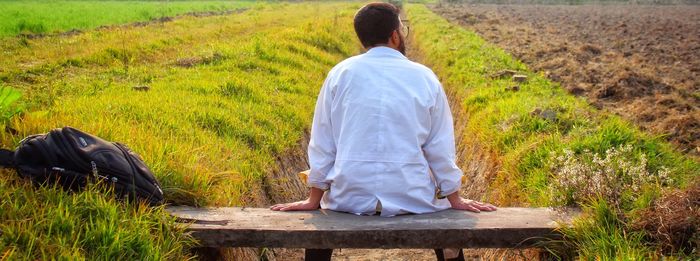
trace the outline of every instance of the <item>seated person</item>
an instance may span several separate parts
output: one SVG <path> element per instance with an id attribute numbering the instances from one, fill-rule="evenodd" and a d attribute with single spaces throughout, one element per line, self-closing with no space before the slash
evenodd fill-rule
<path id="1" fill-rule="evenodd" d="M 456 164 L 453 120 L 445 93 L 436 75 L 428 68 L 405 57 L 405 37 L 407 32 L 399 17 L 399 10 L 389 3 L 371 3 L 361 8 L 354 17 L 354 27 L 358 37 L 367 52 L 347 59 L 336 65 L 329 73 L 320 91 L 315 109 L 308 152 L 310 171 L 307 182 L 311 186 L 309 198 L 302 201 L 274 205 L 270 209 L 278 211 L 326 209 L 365 215 L 379 215 L 386 217 L 410 213 L 414 214 L 431 213 L 450 208 L 477 212 L 497 210 L 493 205 L 463 198 L 459 195 L 462 173 Z M 325 250 L 329 259 L 331 250 Z M 443 255 L 436 250 L 439 259 Z"/>

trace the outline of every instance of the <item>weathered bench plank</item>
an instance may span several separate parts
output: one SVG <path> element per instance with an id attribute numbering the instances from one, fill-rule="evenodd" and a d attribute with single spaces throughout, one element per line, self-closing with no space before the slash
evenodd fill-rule
<path id="1" fill-rule="evenodd" d="M 506 248 L 528 247 L 546 237 L 557 237 L 555 230 L 558 222 L 567 225 L 571 219 L 571 215 L 563 215 L 546 208 L 501 208 L 497 211 L 477 213 L 462 211 L 448 210 L 430 214 L 396 216 L 398 217 L 361 216 L 324 210 L 297 212 L 278 212 L 260 208 L 207 208 L 171 207 L 166 210 L 183 222 L 189 223 L 187 229 L 203 246 L 214 247 L 273 247 L 296 248 Z"/>

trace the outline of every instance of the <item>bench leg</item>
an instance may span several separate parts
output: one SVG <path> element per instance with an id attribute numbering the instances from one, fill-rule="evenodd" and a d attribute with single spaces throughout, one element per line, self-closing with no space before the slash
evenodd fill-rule
<path id="1" fill-rule="evenodd" d="M 305 249 L 305 261 L 330 261 L 332 255 L 333 249 Z"/>
<path id="2" fill-rule="evenodd" d="M 436 259 L 439 261 L 465 261 L 464 254 L 462 249 L 459 249 L 459 253 L 457 257 L 456 258 L 446 259 L 445 259 L 443 251 L 443 249 L 434 249 L 436 255 Z"/>

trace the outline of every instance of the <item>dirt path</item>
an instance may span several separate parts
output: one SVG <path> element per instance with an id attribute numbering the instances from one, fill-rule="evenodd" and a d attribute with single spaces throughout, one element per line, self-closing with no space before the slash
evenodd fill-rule
<path id="1" fill-rule="evenodd" d="M 422 261 L 420 260 L 431 261 L 436 260 L 433 250 L 429 249 L 340 249 L 334 251 L 332 260 L 363 261 L 388 260 L 399 261 Z M 507 251 L 501 251 L 473 249 L 464 249 L 465 260 L 538 260 L 536 253 L 529 250 L 521 252 L 517 250 Z M 277 258 L 281 260 L 299 261 L 303 260 L 303 250 L 297 250 L 292 254 Z"/>

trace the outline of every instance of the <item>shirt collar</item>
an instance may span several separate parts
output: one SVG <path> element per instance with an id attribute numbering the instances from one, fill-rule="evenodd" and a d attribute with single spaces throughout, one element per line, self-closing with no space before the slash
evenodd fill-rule
<path id="1" fill-rule="evenodd" d="M 390 56 L 405 59 L 407 59 L 402 53 L 392 48 L 384 46 L 377 46 L 369 49 L 366 53 L 367 55 L 374 56 Z"/>

